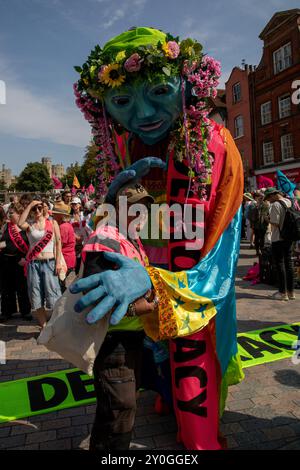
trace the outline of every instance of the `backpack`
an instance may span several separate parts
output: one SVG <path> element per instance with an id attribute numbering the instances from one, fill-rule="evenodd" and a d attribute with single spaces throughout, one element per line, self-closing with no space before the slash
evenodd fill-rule
<path id="1" fill-rule="evenodd" d="M 296 241 L 300 240 L 300 212 L 292 205 L 289 209 L 284 202 L 279 200 L 280 205 L 285 209 L 285 215 L 282 227 L 280 231 L 280 234 L 283 240 L 290 241 Z"/>

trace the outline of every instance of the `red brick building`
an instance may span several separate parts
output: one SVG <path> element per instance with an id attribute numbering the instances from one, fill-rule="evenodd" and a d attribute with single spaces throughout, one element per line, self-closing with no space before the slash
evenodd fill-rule
<path id="1" fill-rule="evenodd" d="M 227 125 L 233 137 L 242 157 L 244 168 L 245 177 L 249 177 L 249 171 L 253 166 L 253 144 L 251 124 L 250 102 L 249 87 L 249 77 L 254 68 L 250 65 L 245 64 L 244 69 L 237 67 L 233 69 L 229 78 L 226 84 Z"/>
<path id="2" fill-rule="evenodd" d="M 252 119 L 252 138 L 254 154 L 254 164 L 255 174 L 274 177 L 276 170 L 280 169 L 296 182 L 300 182 L 300 104 L 294 103 L 292 97 L 294 91 L 295 82 L 300 79 L 300 8 L 276 13 L 271 19 L 259 36 L 264 43 L 262 59 L 256 70 L 250 76 L 250 95 Z"/>

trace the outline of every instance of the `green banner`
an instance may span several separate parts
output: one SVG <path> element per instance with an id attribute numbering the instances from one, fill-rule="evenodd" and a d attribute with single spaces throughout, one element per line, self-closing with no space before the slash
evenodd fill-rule
<path id="1" fill-rule="evenodd" d="M 291 325 L 282 325 L 251 332 L 241 333 L 237 334 L 238 350 L 241 357 L 243 368 L 254 366 L 287 358 L 292 357 L 295 351 L 292 348 L 292 344 L 297 340 L 299 327 L 300 323 L 296 323 Z"/>
<path id="2" fill-rule="evenodd" d="M 77 368 L 34 377 L 30 377 L 14 381 L 0 383 L 0 423 L 59 410 L 92 403 L 96 401 L 93 379 Z M 292 325 L 283 325 L 251 332 L 238 334 L 239 351 L 244 368 L 291 357 L 294 353 L 292 345 L 297 338 L 300 322 Z"/>

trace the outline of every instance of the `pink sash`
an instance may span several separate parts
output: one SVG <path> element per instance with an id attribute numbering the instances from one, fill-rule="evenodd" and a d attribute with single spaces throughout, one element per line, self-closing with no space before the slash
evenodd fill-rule
<path id="1" fill-rule="evenodd" d="M 24 267 L 25 275 L 26 277 L 29 263 L 37 258 L 37 256 L 41 253 L 51 240 L 53 235 L 53 227 L 51 222 L 47 219 L 46 218 L 45 225 L 45 233 L 44 235 L 38 242 L 33 245 L 29 251 L 26 256 L 26 263 Z"/>
<path id="2" fill-rule="evenodd" d="M 11 240 L 17 249 L 25 255 L 28 251 L 29 247 L 28 246 L 22 237 L 19 230 L 18 229 L 16 224 L 8 223 L 8 230 L 9 236 Z"/>

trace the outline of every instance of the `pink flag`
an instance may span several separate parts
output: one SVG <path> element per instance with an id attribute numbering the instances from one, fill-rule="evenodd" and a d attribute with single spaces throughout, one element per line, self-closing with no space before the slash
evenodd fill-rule
<path id="1" fill-rule="evenodd" d="M 53 176 L 52 178 L 53 186 L 54 184 L 54 189 L 61 189 L 63 188 L 63 184 L 62 183 L 57 177 Z"/>
<path id="2" fill-rule="evenodd" d="M 87 189 L 88 194 L 91 194 L 95 192 L 95 189 L 93 185 L 91 184 L 90 184 Z"/>
<path id="3" fill-rule="evenodd" d="M 259 175 L 257 177 L 257 189 L 272 187 L 276 186 L 275 185 L 272 179 L 265 176 Z"/>

